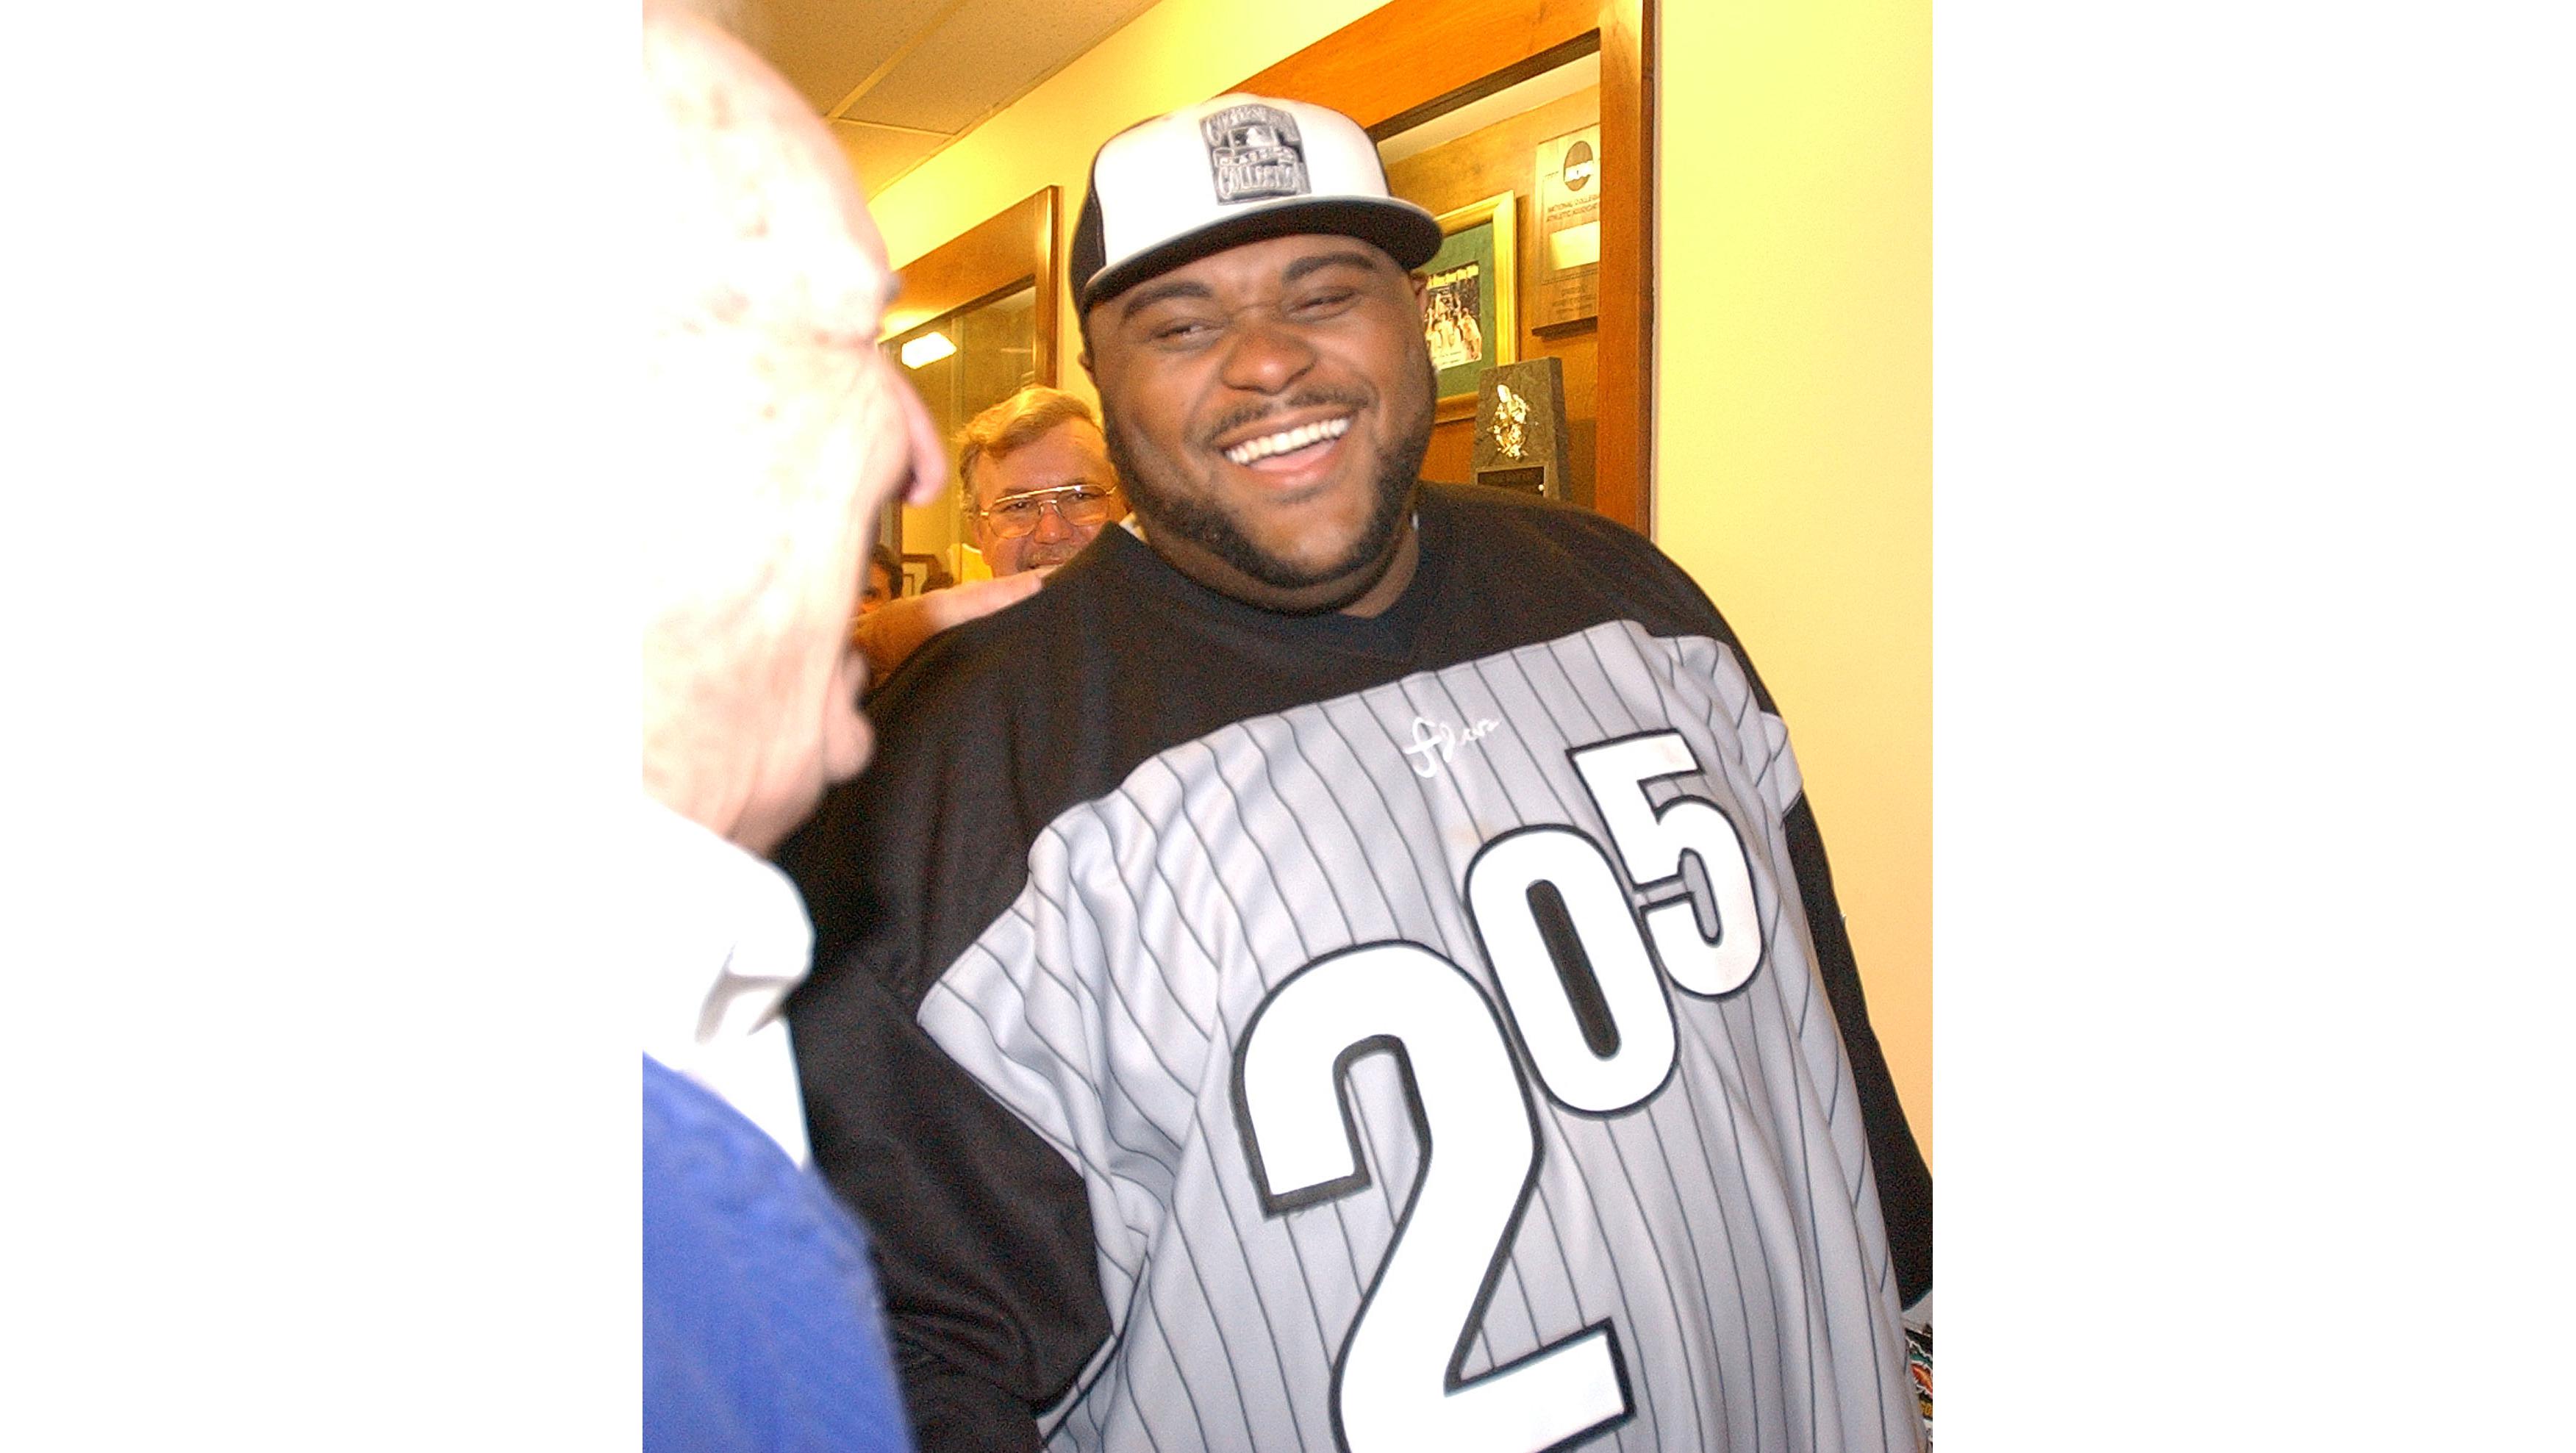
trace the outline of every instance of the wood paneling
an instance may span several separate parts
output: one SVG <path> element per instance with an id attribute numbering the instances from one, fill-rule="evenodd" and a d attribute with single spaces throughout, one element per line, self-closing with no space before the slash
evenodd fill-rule
<path id="1" fill-rule="evenodd" d="M 1535 208 L 1535 153 L 1539 143 L 1595 123 L 1599 116 L 1600 88 L 1591 88 L 1556 99 L 1388 166 L 1390 189 L 1438 214 L 1508 190 L 1516 196 L 1516 265 L 1524 302 L 1545 242 Z M 1558 357 L 1562 362 L 1569 420 L 1569 498 L 1590 507 L 1596 498 L 1592 424 L 1596 416 L 1596 327 L 1587 321 L 1541 335 L 1527 326 L 1525 309 L 1517 340 L 1518 358 Z M 1426 478 L 1463 481 L 1471 476 L 1473 412 L 1437 423 L 1423 470 Z"/>
<path id="2" fill-rule="evenodd" d="M 1654 255 L 1652 116 L 1654 54 L 1646 0 L 1602 0 L 1599 11 L 1602 35 L 1602 252 L 1596 390 L 1595 509 L 1642 532 L 1652 534 Z"/>
<path id="3" fill-rule="evenodd" d="M 900 268 L 901 294 L 885 316 L 883 334 L 890 338 L 937 317 L 1021 285 L 1035 283 L 1039 299 L 1053 299 L 1063 292 L 1062 263 L 1056 246 L 1057 188 L 1050 185 Z M 1052 305 L 1035 308 L 1035 379 L 1053 386 L 1058 380 L 1058 317 Z"/>
<path id="4" fill-rule="evenodd" d="M 1326 38 L 1229 89 L 1300 99 L 1334 107 L 1369 129 L 1432 102 L 1472 99 L 1482 83 L 1599 27 L 1599 6 L 1589 0 L 1394 0 Z"/>
<path id="5" fill-rule="evenodd" d="M 1600 47 L 1603 259 L 1592 400 L 1596 429 L 1575 428 L 1571 443 L 1581 451 L 1593 434 L 1593 508 L 1644 532 L 1651 524 L 1652 281 L 1651 0 L 1393 0 L 1347 27 L 1229 88 L 1328 104 L 1373 129 L 1410 123 L 1490 92 L 1580 52 L 1596 30 Z M 1437 438 L 1425 472 L 1448 469 L 1445 441 Z M 1463 478 L 1465 451 L 1460 447 L 1454 476 Z M 1574 379 L 1569 375 L 1569 413 L 1573 410 Z"/>
<path id="6" fill-rule="evenodd" d="M 884 316 L 882 337 L 893 338 L 937 318 L 1025 286 L 1034 286 L 1032 369 L 1036 383 L 1057 384 L 1059 312 L 1052 302 L 1064 289 L 1061 255 L 1057 246 L 1057 188 L 1050 184 L 899 269 L 900 294 Z M 878 537 L 909 553 L 940 552 L 953 558 L 964 531 L 955 516 L 959 503 L 953 492 L 930 506 L 911 507 L 889 500 Z"/>

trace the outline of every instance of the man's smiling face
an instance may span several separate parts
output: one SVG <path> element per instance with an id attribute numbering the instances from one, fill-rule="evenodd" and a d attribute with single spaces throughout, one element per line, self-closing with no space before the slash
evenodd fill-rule
<path id="1" fill-rule="evenodd" d="M 1088 314 L 1089 366 L 1102 399 L 1111 452 L 1151 544 L 1177 567 L 1214 590 L 1268 609 L 1304 613 L 1342 608 L 1370 590 L 1397 558 L 1432 421 L 1433 378 L 1422 330 L 1419 285 L 1378 247 L 1339 235 L 1299 235 L 1244 244 L 1165 272 L 1095 305 Z"/>

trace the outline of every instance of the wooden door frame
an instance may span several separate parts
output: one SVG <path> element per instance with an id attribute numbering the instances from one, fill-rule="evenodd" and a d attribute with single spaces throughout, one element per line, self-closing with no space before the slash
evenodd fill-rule
<path id="1" fill-rule="evenodd" d="M 1059 313 L 1055 303 L 1065 286 L 1057 240 L 1058 188 L 1051 184 L 899 268 L 901 293 L 883 317 L 882 336 L 892 338 L 948 313 L 1022 286 L 1035 285 L 1038 302 L 1033 310 L 1035 382 L 1051 386 L 1058 384 Z"/>
<path id="2" fill-rule="evenodd" d="M 882 319 L 880 337 L 890 340 L 944 315 L 1028 285 L 1037 289 L 1032 314 L 1034 382 L 1050 386 L 1059 384 L 1059 310 L 1055 303 L 1065 287 L 1061 249 L 1058 245 L 1059 188 L 1052 183 L 897 269 L 901 291 Z M 902 542 L 902 501 L 889 500 L 879 523 L 879 541 Z"/>
<path id="3" fill-rule="evenodd" d="M 1392 0 L 1346 27 L 1229 88 L 1314 102 L 1344 112 L 1380 138 L 1546 70 L 1585 51 L 1597 35 L 1601 75 L 1602 250 L 1597 344 L 1595 510 L 1647 534 L 1652 522 L 1654 135 L 1652 0 Z"/>

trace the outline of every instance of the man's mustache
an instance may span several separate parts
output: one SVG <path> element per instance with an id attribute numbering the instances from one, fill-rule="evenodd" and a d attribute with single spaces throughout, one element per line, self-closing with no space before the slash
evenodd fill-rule
<path id="1" fill-rule="evenodd" d="M 1304 389 L 1281 402 L 1253 402 L 1236 408 L 1223 415 L 1203 433 L 1202 444 L 1213 449 L 1215 440 L 1268 419 L 1317 408 L 1339 408 L 1357 411 L 1374 403 L 1374 396 L 1361 391 L 1339 388 Z"/>

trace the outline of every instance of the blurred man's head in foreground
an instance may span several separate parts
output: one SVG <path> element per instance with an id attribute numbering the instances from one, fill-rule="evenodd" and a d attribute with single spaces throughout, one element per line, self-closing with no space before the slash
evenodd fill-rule
<path id="1" fill-rule="evenodd" d="M 643 777 L 648 794 L 750 849 L 765 852 L 798 823 L 828 786 L 862 767 L 872 742 L 858 705 L 867 667 L 848 639 L 875 522 L 890 498 L 927 502 L 944 482 L 943 452 L 919 401 L 875 346 L 895 278 L 845 162 L 807 103 L 744 46 L 682 7 L 645 6 L 639 270 L 647 319 L 637 498 L 644 552 Z"/>

